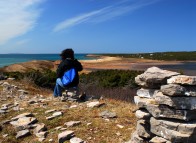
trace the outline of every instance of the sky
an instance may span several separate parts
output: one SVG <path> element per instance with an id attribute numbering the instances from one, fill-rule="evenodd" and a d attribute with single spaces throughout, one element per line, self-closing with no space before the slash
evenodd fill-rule
<path id="1" fill-rule="evenodd" d="M 0 54 L 9 53 L 58 53 L 67 48 L 72 48 L 77 53 L 140 53 L 174 51 L 196 51 L 196 0 L 0 0 Z"/>

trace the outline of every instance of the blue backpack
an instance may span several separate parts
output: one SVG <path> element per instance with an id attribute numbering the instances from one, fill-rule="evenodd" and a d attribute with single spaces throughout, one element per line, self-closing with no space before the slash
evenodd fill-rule
<path id="1" fill-rule="evenodd" d="M 61 80 L 64 86 L 66 86 L 72 83 L 76 76 L 76 72 L 75 68 L 72 68 L 70 69 L 64 73 L 63 78 L 62 76 Z"/>

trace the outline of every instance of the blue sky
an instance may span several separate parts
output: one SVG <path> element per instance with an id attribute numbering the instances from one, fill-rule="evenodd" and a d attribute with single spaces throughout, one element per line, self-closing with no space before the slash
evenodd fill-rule
<path id="1" fill-rule="evenodd" d="M 76 53 L 127 53 L 150 52 L 175 51 L 196 51 L 196 0 L 0 0 L 0 53 L 58 53 L 66 48 L 73 48 Z"/>

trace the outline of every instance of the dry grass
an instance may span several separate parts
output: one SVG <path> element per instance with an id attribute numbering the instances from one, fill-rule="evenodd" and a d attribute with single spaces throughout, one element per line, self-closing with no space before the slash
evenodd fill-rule
<path id="1" fill-rule="evenodd" d="M 126 141 L 130 139 L 131 134 L 135 129 L 136 118 L 132 112 L 135 108 L 135 105 L 125 102 L 115 100 L 111 99 L 105 99 L 100 102 L 107 103 L 103 106 L 98 108 L 87 108 L 85 103 L 56 102 L 52 101 L 46 103 L 48 104 L 46 108 L 42 107 L 39 105 L 29 105 L 24 101 L 21 108 L 24 108 L 24 111 L 14 112 L 16 111 L 10 111 L 9 113 L 0 116 L 0 121 L 10 119 L 15 116 L 21 113 L 28 112 L 32 112 L 38 120 L 38 123 L 45 123 L 48 129 L 49 134 L 44 142 L 47 143 L 49 139 L 54 139 L 54 142 L 58 142 L 57 141 L 58 132 L 59 133 L 63 131 L 56 131 L 54 128 L 58 126 L 64 126 L 64 123 L 72 120 L 77 121 L 82 121 L 81 125 L 74 127 L 69 128 L 68 130 L 73 130 L 76 136 L 83 139 L 89 143 L 120 143 Z M 0 142 L 5 143 L 38 143 L 37 138 L 33 135 L 17 140 L 15 138 L 16 132 L 15 134 L 14 128 L 10 125 L 6 125 L 0 133 Z M 35 93 L 43 94 L 45 96 L 51 96 L 51 91 L 38 88 L 31 84 L 26 84 L 20 83 L 25 89 L 31 92 L 32 98 Z M 50 109 L 56 109 L 63 112 L 63 116 L 56 118 L 52 120 L 48 121 L 45 117 L 51 114 L 45 115 L 45 111 Z M 105 110 L 108 110 L 116 113 L 118 117 L 107 121 L 99 117 L 99 113 Z M 77 108 L 70 109 L 66 108 L 72 105 L 78 105 Z M 123 125 L 125 128 L 120 129 L 117 124 Z M 1 137 L 5 134 L 8 134 L 8 137 L 5 138 Z M 14 84 L 20 84 L 15 81 Z M 1 101 L 0 105 L 4 104 Z M 88 126 L 87 123 L 92 123 Z"/>

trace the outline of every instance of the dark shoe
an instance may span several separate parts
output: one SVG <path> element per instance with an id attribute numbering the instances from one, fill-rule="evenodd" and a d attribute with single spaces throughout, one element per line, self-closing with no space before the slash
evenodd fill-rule
<path id="1" fill-rule="evenodd" d="M 82 101 L 84 101 L 86 98 L 86 93 L 85 92 L 81 92 L 83 93 L 79 95 L 79 99 Z"/>

